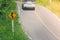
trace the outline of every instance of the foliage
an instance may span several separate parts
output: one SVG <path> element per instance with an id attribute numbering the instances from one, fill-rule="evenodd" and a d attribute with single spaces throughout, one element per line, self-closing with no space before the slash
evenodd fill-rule
<path id="1" fill-rule="evenodd" d="M 36 0 L 35 2 L 38 4 L 43 4 L 45 6 L 49 4 L 48 0 Z"/>
<path id="2" fill-rule="evenodd" d="M 60 0 L 52 0 L 51 4 L 49 1 L 51 0 L 36 0 L 36 3 L 44 6 L 51 10 L 53 12 L 60 18 Z"/>
<path id="3" fill-rule="evenodd" d="M 25 35 L 21 27 L 21 24 L 18 23 L 18 16 L 16 8 L 16 3 L 11 1 L 8 2 L 7 0 L 7 2 L 10 4 L 6 6 L 4 2 L 6 2 L 4 1 L 6 0 L 0 0 L 1 5 L 4 3 L 4 6 L 3 4 L 4 7 L 0 6 L 0 40 L 28 40 L 27 36 Z M 15 19 L 14 20 L 14 28 L 15 26 L 14 31 L 15 29 L 14 35 L 13 35 L 11 23 L 11 20 L 8 16 L 11 11 L 11 10 L 15 10 L 14 11 L 16 14 L 17 15 Z"/>

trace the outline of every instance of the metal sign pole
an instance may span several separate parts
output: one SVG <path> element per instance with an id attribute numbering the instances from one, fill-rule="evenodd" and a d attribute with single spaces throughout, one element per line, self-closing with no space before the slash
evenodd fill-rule
<path id="1" fill-rule="evenodd" d="M 14 34 L 14 20 L 12 20 L 12 31 Z"/>
<path id="2" fill-rule="evenodd" d="M 12 20 L 12 28 L 13 36 L 14 37 L 14 24 L 14 20 Z M 13 40 L 15 39 L 13 38 Z"/>

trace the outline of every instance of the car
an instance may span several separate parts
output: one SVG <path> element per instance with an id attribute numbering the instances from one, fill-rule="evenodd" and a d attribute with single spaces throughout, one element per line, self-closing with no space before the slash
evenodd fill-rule
<path id="1" fill-rule="evenodd" d="M 25 10 L 35 10 L 35 5 L 33 1 L 27 0 L 28 1 L 24 1 L 22 4 L 22 9 Z"/>

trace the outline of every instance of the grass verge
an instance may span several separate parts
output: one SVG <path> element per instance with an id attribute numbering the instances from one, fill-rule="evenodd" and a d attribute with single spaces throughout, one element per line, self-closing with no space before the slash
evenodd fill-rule
<path id="1" fill-rule="evenodd" d="M 36 0 L 36 4 L 42 5 L 46 7 L 52 11 L 52 13 L 53 11 L 55 15 L 56 14 L 60 19 L 60 1 L 52 1 L 51 3 L 47 0 Z"/>
<path id="2" fill-rule="evenodd" d="M 28 38 L 23 31 L 21 27 L 21 24 L 18 23 L 18 16 L 16 8 L 16 3 L 15 2 L 11 2 L 9 6 L 2 9 L 2 14 L 0 14 L 0 40 L 28 40 Z M 14 20 L 14 26 L 15 28 L 14 27 L 15 32 L 14 33 L 14 37 L 13 34 L 11 24 L 11 20 L 8 16 L 11 11 L 11 10 L 15 10 L 14 11 L 16 14 L 16 18 Z"/>

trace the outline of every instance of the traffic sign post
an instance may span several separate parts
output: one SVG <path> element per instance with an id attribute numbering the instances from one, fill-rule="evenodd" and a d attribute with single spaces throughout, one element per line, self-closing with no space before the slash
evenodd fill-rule
<path id="1" fill-rule="evenodd" d="M 14 32 L 14 20 L 12 20 L 12 32 Z"/>
<path id="2" fill-rule="evenodd" d="M 12 11 L 9 15 L 9 17 L 12 21 L 12 32 L 14 33 L 14 19 L 16 16 L 16 14 Z M 13 34 L 13 35 L 14 35 L 15 34 Z"/>

